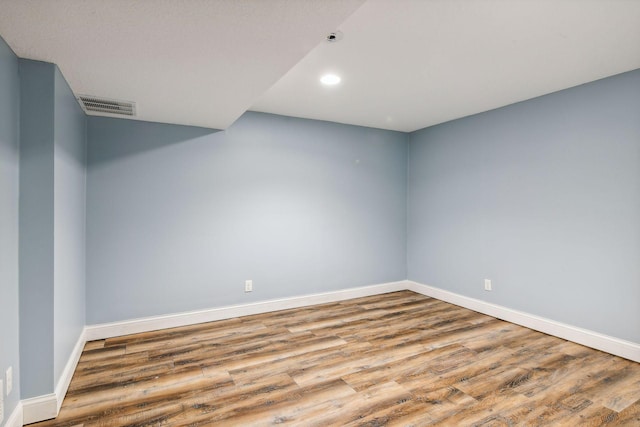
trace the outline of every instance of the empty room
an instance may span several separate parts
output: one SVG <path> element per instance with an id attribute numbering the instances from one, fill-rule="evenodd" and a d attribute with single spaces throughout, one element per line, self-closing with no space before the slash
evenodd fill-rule
<path id="1" fill-rule="evenodd" d="M 640 0 L 0 0 L 0 427 L 197 426 L 640 426 Z"/>

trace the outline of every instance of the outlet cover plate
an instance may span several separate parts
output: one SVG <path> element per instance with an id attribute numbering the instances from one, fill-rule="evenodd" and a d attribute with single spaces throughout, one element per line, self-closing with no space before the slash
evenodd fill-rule
<path id="1" fill-rule="evenodd" d="M 3 382 L 0 378 L 0 423 L 1 425 L 4 420 L 4 393 Z"/>
<path id="2" fill-rule="evenodd" d="M 9 396 L 12 390 L 13 381 L 12 370 L 12 366 L 10 366 L 6 371 L 6 392 L 7 396 Z"/>

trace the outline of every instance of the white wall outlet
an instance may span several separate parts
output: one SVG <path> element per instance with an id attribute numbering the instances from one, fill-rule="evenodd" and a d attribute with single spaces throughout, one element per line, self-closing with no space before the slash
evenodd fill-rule
<path id="1" fill-rule="evenodd" d="M 6 371 L 6 393 L 8 397 L 11 392 L 12 390 L 13 381 L 12 376 L 12 367 L 10 366 Z"/>
<path id="2" fill-rule="evenodd" d="M 253 289 L 253 285 L 252 280 L 246 280 L 245 283 L 245 292 L 252 292 Z"/>
<path id="3" fill-rule="evenodd" d="M 1 425 L 4 419 L 4 393 L 3 382 L 0 378 L 0 425 Z"/>
<path id="4" fill-rule="evenodd" d="M 490 291 L 492 290 L 492 286 L 491 281 L 490 279 L 484 279 L 484 290 L 486 291 Z"/>

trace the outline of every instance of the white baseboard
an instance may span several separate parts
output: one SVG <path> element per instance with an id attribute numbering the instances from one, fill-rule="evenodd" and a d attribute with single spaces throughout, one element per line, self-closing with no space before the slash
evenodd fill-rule
<path id="1" fill-rule="evenodd" d="M 86 342 L 87 341 L 85 337 L 86 333 L 86 326 L 82 331 L 73 349 L 69 359 L 59 379 L 54 393 L 55 393 L 57 401 L 56 416 L 60 409 L 68 389 Z"/>
<path id="2" fill-rule="evenodd" d="M 86 326 L 85 331 L 85 339 L 89 341 L 163 329 L 251 315 L 338 301 L 367 296 L 403 290 L 407 290 L 407 281 L 401 281 L 315 294 L 231 306 L 135 319 L 126 321 L 101 324 Z"/>
<path id="3" fill-rule="evenodd" d="M 72 378 L 86 341 L 85 336 L 85 330 L 83 329 L 74 347 L 67 363 L 59 379 L 56 387 L 54 393 L 23 400 L 21 402 L 21 417 L 24 424 L 28 424 L 55 418 L 58 414 Z"/>
<path id="4" fill-rule="evenodd" d="M 23 418 L 23 410 L 22 403 L 18 401 L 18 404 L 11 414 L 6 420 L 5 427 L 22 427 L 24 423 Z"/>
<path id="5" fill-rule="evenodd" d="M 407 289 L 428 296 L 523 326 L 599 350 L 640 363 L 640 344 L 627 341 L 570 325 L 494 304 L 472 298 L 441 289 L 411 281 L 407 281 Z"/>
<path id="6" fill-rule="evenodd" d="M 39 396 L 32 398 L 21 400 L 23 411 L 23 423 L 26 424 L 42 421 L 56 417 L 58 413 L 57 406 L 57 397 L 55 393 Z"/>

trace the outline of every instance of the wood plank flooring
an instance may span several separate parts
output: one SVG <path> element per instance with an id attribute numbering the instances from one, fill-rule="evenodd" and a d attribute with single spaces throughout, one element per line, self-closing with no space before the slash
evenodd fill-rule
<path id="1" fill-rule="evenodd" d="M 90 342 L 86 345 L 58 417 L 32 426 L 141 426 L 264 425 L 283 424 L 309 426 L 477 426 L 546 425 L 589 426 L 612 425 L 640 426 L 640 368 L 639 364 L 408 291 L 404 291 L 339 302 Z"/>

